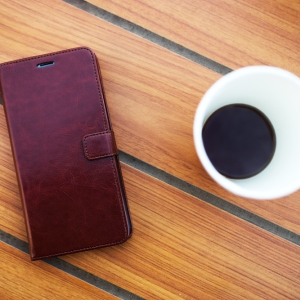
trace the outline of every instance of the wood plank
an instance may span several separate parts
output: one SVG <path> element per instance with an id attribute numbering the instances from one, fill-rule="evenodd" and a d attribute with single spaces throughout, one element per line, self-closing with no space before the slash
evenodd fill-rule
<path id="1" fill-rule="evenodd" d="M 186 299 L 243 299 L 268 298 L 279 299 L 299 297 L 300 282 L 298 268 L 300 253 L 300 248 L 198 200 L 130 168 L 123 165 L 123 170 L 135 228 L 133 237 L 128 243 L 117 248 L 105 249 L 96 252 L 92 257 L 87 253 L 81 253 L 64 259 L 87 270 L 93 264 L 93 273 L 102 274 L 96 269 L 105 263 L 116 274 L 120 268 L 124 277 L 116 278 L 109 274 L 105 278 L 113 282 L 117 282 L 128 288 L 132 289 L 132 283 L 136 287 L 134 291 L 145 298 Z"/>
<path id="2" fill-rule="evenodd" d="M 26 254 L 0 241 L 0 296 L 1 300 L 10 299 L 94 299 L 117 299 L 117 298 L 88 284 L 41 261 L 31 263 Z"/>
<path id="3" fill-rule="evenodd" d="M 87 0 L 91 3 L 182 45 L 231 68 L 235 69 L 242 66 L 262 64 L 278 66 L 300 75 L 300 57 L 299 50 L 300 42 L 299 38 L 300 32 L 300 4 L 296 1 L 287 1 L 281 0 L 269 1 L 249 0 L 201 1 L 179 1 L 170 0 L 162 1 L 156 0 L 152 1 L 144 0 L 135 1 L 133 5 L 131 0 Z"/>
<path id="4" fill-rule="evenodd" d="M 287 197 L 274 201 L 254 201 L 237 197 L 224 190 L 211 180 L 200 164 L 193 147 L 192 126 L 195 109 L 203 94 L 212 83 L 221 76 L 140 38 L 77 9 L 61 1 L 28 1 L 2 1 L 0 15 L 1 20 L 0 33 L 2 39 L 0 55 L 0 62 L 82 45 L 90 46 L 99 57 L 109 109 L 119 149 L 223 198 L 236 204 L 295 232 L 300 234 L 300 224 L 299 215 L 300 209 L 299 192 Z M 7 193 L 9 178 L 4 177 L 0 193 Z M 5 169 L 7 164 L 7 148 L 0 165 Z M 7 130 L 2 122 L 2 132 Z M 9 176 L 15 176 L 10 169 Z M 3 143 L 7 145 L 8 139 Z M 3 112 L 1 116 L 4 122 Z"/>
<path id="5" fill-rule="evenodd" d="M 127 166 L 122 163 L 122 168 L 133 221 L 134 231 L 133 237 L 124 244 L 113 247 L 84 252 L 66 256 L 60 258 L 136 294 L 149 299 L 296 299 L 300 293 L 300 248 L 249 223 L 235 217 Z M 2 173 L 4 179 L 0 183 L 2 190 L 0 200 L 0 228 L 26 241 L 27 240 L 20 200 L 17 196 L 18 192 L 17 181 L 9 175 L 13 168 L 12 161 Z M 4 140 L 2 133 L 0 133 L 0 141 Z M 0 153 L 4 152 L 2 143 Z M 31 265 L 24 267 L 25 272 Z"/>

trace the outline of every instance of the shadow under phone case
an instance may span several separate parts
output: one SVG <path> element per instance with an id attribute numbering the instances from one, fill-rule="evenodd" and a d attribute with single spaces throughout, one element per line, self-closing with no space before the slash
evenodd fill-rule
<path id="1" fill-rule="evenodd" d="M 96 57 L 90 49 L 81 47 L 0 64 L 0 81 L 5 111 L 20 190 L 29 242 L 31 259 L 34 260 L 123 243 L 131 236 L 132 228 L 114 136 L 108 114 Z"/>

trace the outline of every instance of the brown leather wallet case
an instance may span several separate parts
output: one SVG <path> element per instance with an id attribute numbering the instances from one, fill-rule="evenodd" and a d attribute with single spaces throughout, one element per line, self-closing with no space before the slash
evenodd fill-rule
<path id="1" fill-rule="evenodd" d="M 118 154 L 105 100 L 96 57 L 90 49 L 81 47 L 0 64 L 0 80 L 4 105 L 23 206 L 30 248 L 31 259 L 34 260 L 122 243 L 130 237 L 132 230 L 130 217 L 118 158 Z"/>

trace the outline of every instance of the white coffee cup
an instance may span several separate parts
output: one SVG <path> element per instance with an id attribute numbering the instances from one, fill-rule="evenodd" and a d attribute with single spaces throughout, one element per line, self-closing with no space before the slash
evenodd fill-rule
<path id="1" fill-rule="evenodd" d="M 193 133 L 196 151 L 203 166 L 208 173 L 216 182 L 229 191 L 240 196 L 255 199 L 267 200 L 282 197 L 294 192 L 300 188 L 300 78 L 293 74 L 285 70 L 279 68 L 267 66 L 250 66 L 233 71 L 220 79 L 210 87 L 201 100 L 195 114 Z M 212 113 L 221 107 L 236 103 L 247 104 L 255 107 L 264 113 L 271 122 L 274 128 L 276 136 L 276 147 L 274 155 L 268 166 L 262 171 L 253 177 L 245 179 L 230 179 L 220 174 L 214 167 L 210 161 L 205 151 L 202 138 L 202 129 L 205 122 Z"/>

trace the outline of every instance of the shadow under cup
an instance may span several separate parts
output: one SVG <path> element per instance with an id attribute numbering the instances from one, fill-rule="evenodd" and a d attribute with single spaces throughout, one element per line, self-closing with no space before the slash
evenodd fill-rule
<path id="1" fill-rule="evenodd" d="M 295 191 L 300 188 L 300 78 L 289 72 L 275 67 L 263 66 L 252 66 L 239 69 L 226 75 L 216 82 L 204 95 L 197 109 L 194 121 L 194 141 L 197 153 L 202 164 L 211 177 L 223 187 L 233 193 L 243 197 L 258 199 L 272 199 L 285 196 Z M 205 151 L 202 138 L 202 129 L 209 116 L 221 107 L 235 103 L 239 103 L 249 105 L 258 109 L 264 113 L 273 125 L 276 136 L 276 147 L 274 155 L 271 161 L 265 169 L 256 175 L 250 178 L 237 180 L 228 178 L 222 175 L 214 168 Z"/>

